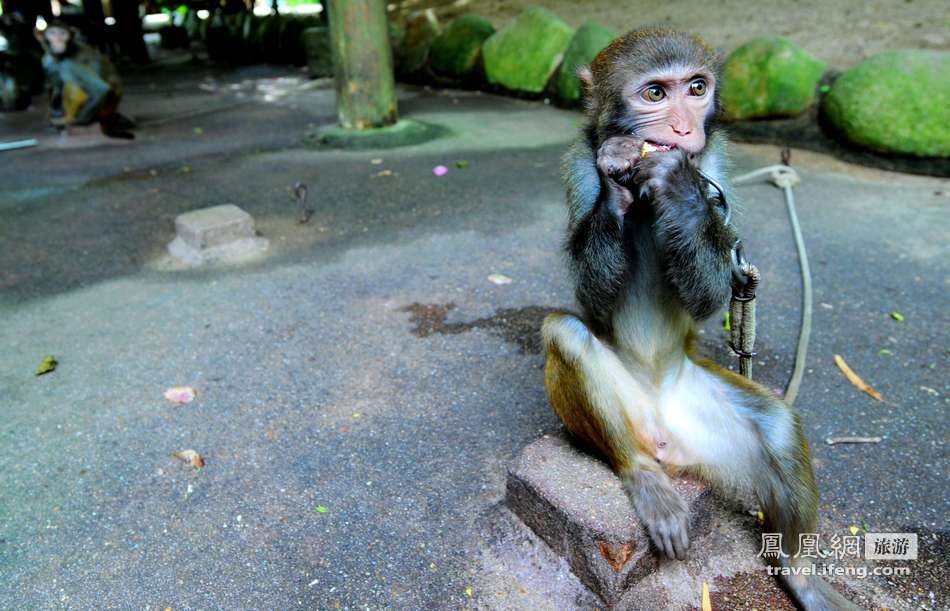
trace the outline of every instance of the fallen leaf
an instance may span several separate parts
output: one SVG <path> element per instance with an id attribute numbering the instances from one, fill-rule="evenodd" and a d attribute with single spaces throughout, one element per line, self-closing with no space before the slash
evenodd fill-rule
<path id="1" fill-rule="evenodd" d="M 897 311 L 893 311 L 890 315 L 892 319 L 899 322 L 904 320 L 904 316 L 898 312 Z"/>
<path id="2" fill-rule="evenodd" d="M 489 282 L 498 285 L 506 285 L 512 283 L 512 279 L 509 277 L 502 274 L 490 274 L 487 278 Z"/>
<path id="3" fill-rule="evenodd" d="M 835 354 L 834 359 L 835 363 L 839 369 L 852 384 L 878 401 L 887 402 L 882 394 L 869 385 L 852 370 L 840 355 Z"/>
<path id="4" fill-rule="evenodd" d="M 894 352 L 889 349 L 884 348 L 886 349 L 883 349 L 879 350 L 878 354 L 881 355 L 892 355 L 893 353 Z"/>
<path id="5" fill-rule="evenodd" d="M 205 467 L 205 462 L 202 456 L 194 450 L 188 449 L 175 453 L 173 456 L 185 462 L 189 462 L 194 468 L 199 469 Z"/>
<path id="6" fill-rule="evenodd" d="M 826 444 L 831 445 L 851 443 L 859 444 L 864 443 L 878 443 L 882 441 L 882 437 L 830 437 L 826 439 Z"/>
<path id="7" fill-rule="evenodd" d="M 464 591 L 467 596 L 467 597 L 471 598 L 473 595 L 473 590 L 471 587 L 467 587 Z"/>
<path id="8" fill-rule="evenodd" d="M 757 521 L 764 522 L 764 515 L 762 511 L 757 511 L 756 514 Z"/>
<path id="9" fill-rule="evenodd" d="M 849 527 L 849 529 L 852 535 L 857 535 L 860 530 L 857 526 L 853 526 L 853 525 Z"/>
<path id="10" fill-rule="evenodd" d="M 376 176 L 379 177 L 390 177 L 395 176 L 395 174 L 392 170 L 386 169 L 378 172 L 377 172 Z"/>
<path id="11" fill-rule="evenodd" d="M 826 84 L 822 84 L 821 86 L 820 84 L 819 91 L 822 93 L 826 93 L 830 91 L 831 89 L 830 85 Z"/>
<path id="12" fill-rule="evenodd" d="M 703 582 L 702 595 L 702 611 L 712 611 L 711 599 L 710 596 L 709 587 L 707 582 Z"/>
<path id="13" fill-rule="evenodd" d="M 727 310 L 725 314 L 724 322 L 723 325 L 723 329 L 726 331 L 731 331 L 731 312 Z"/>
<path id="14" fill-rule="evenodd" d="M 435 176 L 440 177 L 446 175 L 448 172 L 448 168 L 443 165 L 438 165 L 433 168 L 432 172 Z"/>
<path id="15" fill-rule="evenodd" d="M 326 513 L 329 511 L 327 507 L 320 505 L 317 506 L 312 510 L 317 513 Z"/>
<path id="16" fill-rule="evenodd" d="M 459 169 L 463 169 L 467 167 L 468 167 L 469 163 L 467 160 L 457 160 L 455 163 L 455 167 Z"/>
<path id="17" fill-rule="evenodd" d="M 58 365 L 58 361 L 52 356 L 46 356 L 36 370 L 35 375 L 38 376 L 54 371 Z"/>
<path id="18" fill-rule="evenodd" d="M 165 391 L 164 396 L 166 399 L 174 403 L 183 404 L 192 402 L 197 396 L 197 391 L 193 388 L 189 386 L 177 386 L 169 388 Z"/>

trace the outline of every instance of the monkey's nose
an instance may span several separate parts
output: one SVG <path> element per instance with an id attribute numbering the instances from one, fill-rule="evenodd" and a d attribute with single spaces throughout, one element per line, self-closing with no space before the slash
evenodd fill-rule
<path id="1" fill-rule="evenodd" d="M 691 134 L 691 130 L 688 125 L 671 125 L 672 131 L 679 136 L 687 136 Z"/>

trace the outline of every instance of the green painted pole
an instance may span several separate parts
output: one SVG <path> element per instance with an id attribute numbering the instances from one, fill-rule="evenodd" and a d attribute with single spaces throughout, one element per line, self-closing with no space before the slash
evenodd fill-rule
<path id="1" fill-rule="evenodd" d="M 397 111 L 392 54 L 389 42 L 384 0 L 329 0 L 328 7 L 336 85 L 338 121 L 342 128 L 361 130 L 394 124 L 397 119 Z"/>

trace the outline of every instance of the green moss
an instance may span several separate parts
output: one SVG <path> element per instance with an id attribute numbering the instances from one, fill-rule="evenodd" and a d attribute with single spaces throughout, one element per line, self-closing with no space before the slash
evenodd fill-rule
<path id="1" fill-rule="evenodd" d="M 439 23 L 433 11 L 429 9 L 411 14 L 407 19 L 403 35 L 396 60 L 396 71 L 402 75 L 411 76 L 417 74 L 424 68 L 428 60 L 430 49 L 440 32 Z"/>
<path id="2" fill-rule="evenodd" d="M 827 68 L 826 64 L 815 58 L 788 40 L 781 38 L 759 38 L 742 45 L 731 54 L 725 63 L 720 91 L 725 118 L 730 120 L 775 117 L 786 117 L 798 115 L 812 106 L 816 101 L 816 86 Z"/>
<path id="3" fill-rule="evenodd" d="M 906 154 L 924 157 L 950 157 L 950 51 L 907 50 L 884 53 L 872 57 L 843 73 L 833 84 L 822 104 L 822 112 L 829 122 L 854 144 L 879 152 Z"/>
<path id="4" fill-rule="evenodd" d="M 495 32 L 495 28 L 485 18 L 475 15 L 463 15 L 453 20 L 433 43 L 430 52 L 430 64 L 435 73 L 455 78 L 466 78 L 472 75 L 476 69 L 482 44 Z"/>
<path id="5" fill-rule="evenodd" d="M 537 94 L 541 93 L 559 65 L 572 36 L 572 29 L 554 13 L 539 7 L 530 7 L 484 42 L 483 52 L 487 81 L 510 90 Z"/>
<path id="6" fill-rule="evenodd" d="M 617 35 L 615 32 L 593 22 L 589 21 L 579 27 L 572 38 L 564 54 L 564 58 L 559 69 L 555 87 L 556 97 L 563 105 L 574 105 L 581 99 L 581 87 L 579 79 L 575 73 L 578 68 L 589 64 L 603 48 L 607 46 Z"/>

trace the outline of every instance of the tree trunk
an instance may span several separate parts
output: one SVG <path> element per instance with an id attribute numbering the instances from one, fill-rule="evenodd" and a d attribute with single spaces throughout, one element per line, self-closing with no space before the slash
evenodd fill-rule
<path id="1" fill-rule="evenodd" d="M 384 0 L 329 0 L 330 31 L 335 73 L 337 100 L 338 123 L 345 128 L 359 130 L 390 125 L 396 122 L 397 112 L 392 54 L 389 42 Z"/>

